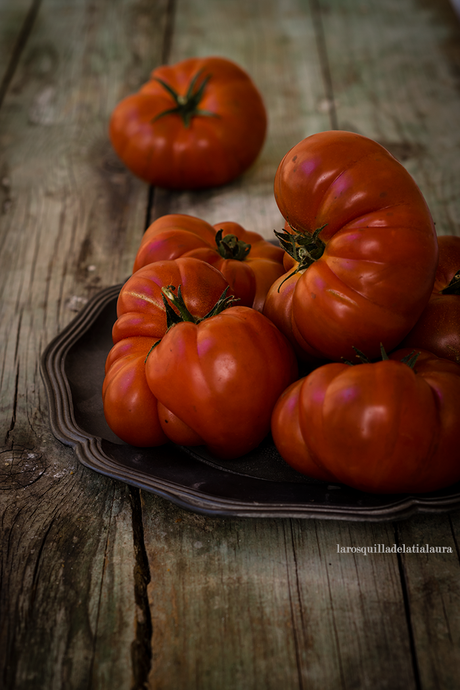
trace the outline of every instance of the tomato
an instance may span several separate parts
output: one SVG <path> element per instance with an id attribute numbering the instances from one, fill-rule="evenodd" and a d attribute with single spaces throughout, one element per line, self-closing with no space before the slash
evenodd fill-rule
<path id="1" fill-rule="evenodd" d="M 172 66 L 163 65 L 154 70 L 149 81 L 136 93 L 127 97 L 116 106 L 110 120 L 109 133 L 112 144 L 119 157 L 134 174 L 153 185 L 177 189 L 194 189 L 219 186 L 227 183 L 240 175 L 254 162 L 264 143 L 267 126 L 266 110 L 260 93 L 247 73 L 232 61 L 219 57 L 189 58 Z"/>
<path id="2" fill-rule="evenodd" d="M 156 339 L 145 337 L 130 337 L 117 342 L 111 350 L 106 361 L 106 371 L 102 391 L 104 414 L 106 421 L 114 433 L 127 443 L 140 447 L 146 447 L 164 445 L 168 440 L 162 429 L 158 416 L 157 401 L 148 387 L 145 376 L 145 360 Z"/>
<path id="3" fill-rule="evenodd" d="M 273 282 L 284 273 L 283 262 L 284 250 L 267 241 L 258 233 L 245 230 L 239 223 L 229 221 L 212 225 L 196 217 L 183 214 L 169 214 L 156 219 L 146 231 L 141 242 L 134 264 L 134 271 L 151 262 L 164 259 L 173 259 L 183 256 L 199 258 L 215 266 L 224 276 L 231 287 L 233 294 L 240 298 L 240 305 L 262 310 L 266 295 Z"/>
<path id="4" fill-rule="evenodd" d="M 182 295 L 190 312 L 197 317 L 202 317 L 210 311 L 225 289 L 229 287 L 224 277 L 217 269 L 206 263 L 192 257 L 180 257 L 175 260 L 160 261 L 147 265 L 133 274 L 121 289 L 117 303 L 117 320 L 114 325 L 112 335 L 114 344 L 123 338 L 134 336 L 149 336 L 157 340 L 163 336 L 167 328 L 167 321 L 163 297 L 162 288 L 170 285 L 181 286 Z"/>
<path id="5" fill-rule="evenodd" d="M 197 317 L 204 317 L 213 307 L 228 285 L 221 273 L 210 265 L 193 258 L 181 258 L 176 261 L 162 261 L 149 265 L 138 271 L 125 283 L 120 292 L 117 303 L 117 318 L 112 331 L 114 346 L 106 359 L 105 376 L 102 393 L 105 418 L 110 428 L 125 442 L 138 446 L 158 446 L 168 441 L 159 422 L 157 401 L 148 387 L 145 376 L 145 361 L 152 346 L 164 336 L 169 325 L 161 289 L 170 285 L 180 285 L 182 296 L 189 310 Z"/>
<path id="6" fill-rule="evenodd" d="M 271 322 L 259 312 L 250 307 L 228 307 L 221 313 L 199 323 L 183 322 L 172 327 L 148 356 L 146 366 L 147 383 L 162 407 L 159 419 L 164 432 L 171 441 L 188 445 L 205 445 L 210 453 L 217 457 L 231 459 L 244 455 L 257 446 L 269 432 L 271 413 L 280 394 L 297 377 L 297 363 L 293 352 L 287 340 Z"/>
<path id="7" fill-rule="evenodd" d="M 460 237 L 454 236 L 439 236 L 438 240 L 439 250 L 439 261 L 433 290 L 430 299 L 415 326 L 401 343 L 401 347 L 414 347 L 426 349 L 441 357 L 449 359 L 460 364 Z"/>
<path id="8" fill-rule="evenodd" d="M 329 363 L 314 370 L 288 388 L 277 402 L 272 415 L 272 431 L 274 442 L 286 462 L 302 473 L 325 480 L 339 482 L 364 491 L 378 493 L 423 493 L 446 487 L 460 480 L 460 426 L 457 419 L 460 406 L 460 366 L 422 350 L 412 368 L 407 361 L 414 352 L 405 348 L 394 352 L 389 359 L 353 366 L 343 363 Z"/>
<path id="9" fill-rule="evenodd" d="M 356 346 L 371 358 L 378 357 L 381 341 L 388 351 L 396 347 L 415 324 L 426 304 L 432 291 L 438 256 L 436 232 L 429 210 L 421 192 L 408 172 L 388 151 L 370 139 L 350 132 L 332 131 L 312 135 L 299 143 L 283 158 L 276 173 L 274 186 L 276 201 L 287 223 L 287 231 L 279 234 L 283 247 L 290 250 L 296 261 L 289 271 L 271 286 L 263 311 L 287 336 L 306 357 L 336 361 L 352 355 L 352 346 Z"/>

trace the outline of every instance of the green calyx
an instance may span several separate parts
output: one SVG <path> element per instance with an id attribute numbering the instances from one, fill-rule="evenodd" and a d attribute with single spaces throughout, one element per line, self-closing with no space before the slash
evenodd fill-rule
<path id="1" fill-rule="evenodd" d="M 287 276 L 278 287 L 278 292 L 282 284 L 289 278 L 297 273 L 306 269 L 316 261 L 323 255 L 326 245 L 319 235 L 326 225 L 319 228 L 311 235 L 307 235 L 302 233 L 282 231 L 283 232 L 274 231 L 275 234 L 283 250 L 287 252 L 298 264 L 295 270 Z"/>
<path id="2" fill-rule="evenodd" d="M 319 235 L 326 225 L 315 230 L 312 235 L 308 235 L 301 233 L 290 233 L 286 231 L 279 232 L 275 231 L 275 234 L 279 241 L 281 246 L 299 265 L 297 271 L 305 269 L 320 258 L 324 254 L 325 244 Z"/>
<path id="3" fill-rule="evenodd" d="M 360 361 L 356 362 L 351 362 L 343 358 L 342 357 L 343 363 L 351 366 L 355 366 L 357 364 L 372 363 L 367 356 L 354 346 L 351 346 L 356 353 L 356 358 Z M 408 368 L 414 369 L 416 361 L 421 353 L 414 350 L 400 360 L 403 363 L 410 367 Z M 389 360 L 389 358 L 384 347 L 382 343 L 380 343 L 381 359 L 382 361 Z"/>
<path id="4" fill-rule="evenodd" d="M 186 306 L 181 291 L 181 286 L 179 285 L 176 296 L 174 286 L 162 287 L 162 296 L 167 318 L 167 330 L 180 323 L 187 322 L 198 324 L 205 320 L 217 315 L 234 304 L 239 299 L 232 295 L 226 296 L 230 286 L 227 286 L 211 310 L 204 317 L 196 317 L 192 315 Z M 173 307 L 175 307 L 179 313 L 177 313 Z"/>
<path id="5" fill-rule="evenodd" d="M 176 103 L 175 107 L 166 110 L 157 115 L 153 120 L 153 122 L 167 115 L 176 114 L 182 118 L 185 128 L 188 128 L 193 117 L 197 116 L 218 117 L 218 114 L 199 108 L 199 105 L 203 97 L 206 86 L 212 75 L 208 74 L 200 83 L 198 83 L 203 70 L 199 70 L 191 81 L 186 94 L 182 95 L 178 94 L 172 87 L 163 80 L 157 77 L 154 77 L 172 97 Z"/>
<path id="6" fill-rule="evenodd" d="M 175 294 L 176 287 L 170 285 L 166 287 L 161 288 L 163 301 L 165 308 L 167 323 L 166 333 L 174 326 L 181 323 L 188 322 L 198 324 L 205 320 L 217 315 L 226 309 L 234 305 L 240 299 L 232 295 L 226 296 L 230 286 L 227 286 L 211 310 L 204 317 L 196 317 L 192 315 L 185 304 L 182 294 L 180 284 L 177 290 L 177 294 Z M 158 339 L 151 347 L 145 359 L 145 363 L 153 349 L 159 345 L 162 339 Z M 177 309 L 176 313 L 173 307 Z"/>
<path id="7" fill-rule="evenodd" d="M 441 294 L 446 295 L 446 294 L 451 295 L 460 295 L 460 269 L 453 277 L 448 286 L 441 290 Z"/>
<path id="8" fill-rule="evenodd" d="M 239 261 L 243 261 L 248 255 L 251 249 L 251 245 L 239 240 L 236 235 L 230 234 L 223 236 L 223 230 L 221 229 L 216 234 L 215 240 L 219 254 L 225 259 L 231 259 Z"/>

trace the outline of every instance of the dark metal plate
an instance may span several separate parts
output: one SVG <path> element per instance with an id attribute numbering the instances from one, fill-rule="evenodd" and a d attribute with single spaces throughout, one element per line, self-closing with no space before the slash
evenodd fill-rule
<path id="1" fill-rule="evenodd" d="M 49 401 L 51 426 L 55 436 L 65 444 L 74 447 L 80 462 L 100 473 L 162 496 L 185 508 L 204 514 L 226 516 L 283 517 L 383 521 L 406 517 L 416 512 L 445 512 L 460 507 L 460 483 L 445 490 L 422 495 L 376 495 L 360 492 L 349 488 L 308 479 L 291 469 L 280 457 L 270 438 L 257 449 L 239 460 L 227 461 L 216 460 L 201 449 L 188 449 L 172 445 L 149 449 L 135 448 L 124 443 L 113 434 L 106 423 L 103 413 L 101 393 L 106 355 L 112 346 L 111 332 L 116 316 L 116 303 L 121 284 L 101 291 L 89 302 L 69 325 L 46 347 L 41 360 L 41 370 Z"/>

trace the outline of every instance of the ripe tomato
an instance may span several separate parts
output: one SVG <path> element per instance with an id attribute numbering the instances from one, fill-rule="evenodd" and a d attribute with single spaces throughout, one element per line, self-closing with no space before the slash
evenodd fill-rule
<path id="1" fill-rule="evenodd" d="M 163 297 L 162 288 L 170 285 L 181 286 L 182 295 L 190 312 L 196 317 L 203 317 L 211 310 L 225 289 L 229 287 L 228 283 L 220 272 L 209 264 L 191 257 L 180 257 L 175 260 L 160 261 L 147 265 L 133 274 L 121 289 L 117 303 L 117 320 L 114 325 L 112 335 L 114 343 L 124 338 L 134 336 L 149 336 L 157 340 L 163 336 L 167 329 L 167 320 Z"/>
<path id="2" fill-rule="evenodd" d="M 302 473 L 329 481 L 336 481 L 367 492 L 384 493 L 423 493 L 446 487 L 460 480 L 460 426 L 457 421 L 460 402 L 460 366 L 422 350 L 413 368 L 401 360 L 414 352 L 406 349 L 394 353 L 386 360 L 352 366 L 342 363 L 330 363 L 316 369 L 284 391 L 274 409 L 272 419 L 272 432 L 275 444 L 286 462 Z"/>
<path id="3" fill-rule="evenodd" d="M 190 58 L 171 66 L 163 65 L 154 70 L 149 81 L 136 93 L 122 100 L 114 110 L 110 121 L 109 134 L 113 147 L 126 166 L 136 175 L 153 185 L 167 188 L 192 189 L 218 186 L 229 182 L 245 171 L 254 161 L 261 149 L 266 135 L 267 119 L 265 107 L 260 93 L 247 73 L 232 61 L 219 57 Z"/>
<path id="4" fill-rule="evenodd" d="M 136 271 L 141 267 L 156 260 L 175 259 L 182 256 L 199 258 L 215 266 L 224 276 L 229 284 L 234 295 L 240 298 L 240 305 L 262 310 L 266 295 L 270 287 L 277 278 L 284 273 L 283 262 L 284 250 L 265 240 L 259 233 L 245 230 L 240 224 L 233 222 L 218 223 L 213 226 L 201 219 L 186 214 L 169 214 L 156 219 L 146 231 L 141 242 L 132 271 Z"/>
<path id="5" fill-rule="evenodd" d="M 153 394 L 161 404 L 159 419 L 164 432 L 173 442 L 191 445 L 205 445 L 214 456 L 230 459 L 241 456 L 256 447 L 269 432 L 271 413 L 280 393 L 297 377 L 297 363 L 290 344 L 274 325 L 260 313 L 250 308 L 237 306 L 229 308 L 219 314 L 197 324 L 190 322 L 179 323 L 171 328 L 148 356 L 146 366 L 147 382 Z"/>
<path id="6" fill-rule="evenodd" d="M 401 347 L 415 347 L 425 349 L 441 357 L 449 359 L 460 364 L 460 236 L 440 236 L 438 240 L 439 250 L 439 261 L 433 290 L 430 299 L 415 326 L 401 343 Z"/>
<path id="7" fill-rule="evenodd" d="M 389 352 L 395 347 L 415 324 L 428 300 L 433 286 L 438 257 L 436 233 L 427 204 L 412 177 L 392 155 L 376 142 L 351 132 L 332 131 L 319 133 L 306 138 L 289 151 L 279 165 L 275 178 L 275 197 L 281 212 L 288 223 L 288 231 L 279 234 L 283 246 L 294 253 L 296 273 L 286 281 L 288 273 L 273 284 L 267 296 L 264 312 L 298 347 L 306 357 L 339 361 L 343 357 L 351 357 L 353 344 L 372 358 L 378 357 L 381 341 Z"/>
<path id="8" fill-rule="evenodd" d="M 103 404 L 106 421 L 115 434 L 128 443 L 138 446 L 156 446 L 168 441 L 159 423 L 157 401 L 148 387 L 145 376 L 145 361 L 152 346 L 163 337 L 169 325 L 161 289 L 170 285 L 180 285 L 182 296 L 190 312 L 199 318 L 204 317 L 212 308 L 228 285 L 221 273 L 208 264 L 192 258 L 181 258 L 176 261 L 162 261 L 151 264 L 138 271 L 125 283 L 120 292 L 117 304 L 118 318 L 114 325 L 112 334 L 114 345 L 107 358 L 103 388 Z"/>
<path id="9" fill-rule="evenodd" d="M 147 337 L 129 337 L 117 342 L 111 350 L 106 360 L 105 375 L 102 392 L 104 413 L 105 419 L 114 433 L 127 443 L 140 447 L 146 447 L 163 445 L 168 440 L 163 431 L 158 418 L 157 401 L 148 387 L 145 376 L 145 360 L 156 339 Z"/>

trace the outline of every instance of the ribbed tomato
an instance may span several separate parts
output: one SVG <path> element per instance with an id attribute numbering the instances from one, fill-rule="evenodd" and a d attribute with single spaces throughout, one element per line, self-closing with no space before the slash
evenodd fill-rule
<path id="1" fill-rule="evenodd" d="M 145 375 L 145 361 L 152 346 L 165 335 L 169 324 L 161 288 L 172 285 L 181 286 L 182 297 L 190 312 L 200 319 L 209 313 L 228 285 L 221 273 L 210 265 L 193 258 L 181 258 L 176 261 L 163 261 L 151 264 L 136 272 L 123 286 L 118 297 L 117 308 L 118 318 L 114 325 L 112 334 L 114 345 L 107 357 L 103 390 L 103 402 L 105 418 L 111 429 L 125 442 L 138 446 L 155 446 L 168 441 L 159 423 L 157 401 L 147 385 Z"/>
<path id="2" fill-rule="evenodd" d="M 401 344 L 401 347 L 415 347 L 428 350 L 441 357 L 449 359 L 460 364 L 460 236 L 440 236 L 438 240 L 439 250 L 439 261 L 433 290 L 429 301 L 416 324 Z"/>
<path id="3" fill-rule="evenodd" d="M 460 426 L 457 419 L 460 406 L 460 366 L 423 350 L 414 363 L 414 351 L 405 349 L 397 351 L 383 361 L 352 366 L 344 363 L 330 363 L 318 368 L 292 385 L 283 393 L 273 411 L 272 422 L 273 439 L 282 457 L 295 469 L 307 475 L 328 481 L 336 481 L 364 491 L 378 493 L 415 493 L 430 492 L 450 485 L 460 480 Z"/>
<path id="4" fill-rule="evenodd" d="M 424 197 L 410 174 L 386 149 L 371 139 L 350 132 L 332 131 L 319 133 L 306 138 L 289 151 L 279 165 L 275 179 L 275 198 L 287 224 L 287 231 L 279 234 L 283 246 L 291 251 L 296 262 L 291 270 L 273 284 L 267 296 L 264 312 L 287 336 L 305 357 L 338 361 L 353 354 L 352 346 L 356 346 L 371 358 L 378 357 L 381 341 L 388 351 L 397 346 L 417 321 L 431 294 L 438 258 L 437 238 L 433 222 Z"/>
<path id="5" fill-rule="evenodd" d="M 149 81 L 136 93 L 125 98 L 114 109 L 110 122 L 109 133 L 113 147 L 126 166 L 137 176 L 156 186 L 179 189 L 193 189 L 218 186 L 229 182 L 241 174 L 254 162 L 262 147 L 266 135 L 267 121 L 266 110 L 260 93 L 249 75 L 232 61 L 220 57 L 189 58 L 171 66 L 163 65 L 154 70 Z"/>
<path id="6" fill-rule="evenodd" d="M 200 218 L 183 214 L 169 214 L 160 217 L 152 223 L 143 236 L 135 261 L 133 271 L 157 260 L 175 259 L 182 256 L 193 257 L 206 261 L 221 271 L 229 284 L 234 295 L 240 299 L 240 305 L 262 310 L 267 292 L 275 280 L 284 273 L 283 262 L 284 250 L 267 241 L 258 233 L 246 230 L 238 223 L 228 221 L 211 225 Z"/>
<path id="7" fill-rule="evenodd" d="M 147 383 L 159 403 L 159 420 L 164 432 L 172 441 L 186 445 L 203 445 L 216 457 L 234 459 L 249 452 L 261 443 L 270 430 L 271 413 L 280 394 L 297 376 L 297 363 L 292 349 L 287 340 L 267 318 L 254 309 L 235 306 L 198 323 L 187 321 L 173 326 L 148 356 L 146 366 Z"/>

